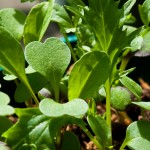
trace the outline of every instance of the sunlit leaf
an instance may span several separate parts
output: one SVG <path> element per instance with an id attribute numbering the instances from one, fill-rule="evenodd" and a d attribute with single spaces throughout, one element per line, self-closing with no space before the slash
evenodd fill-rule
<path id="1" fill-rule="evenodd" d="M 13 8 L 4 8 L 6 9 L 1 9 L 0 12 L 1 23 L 0 23 L 1 25 L 0 26 L 2 26 L 10 32 L 16 39 L 20 41 L 22 39 L 23 33 L 24 24 L 26 17 L 26 15 L 22 12 Z"/>
<path id="2" fill-rule="evenodd" d="M 60 81 L 66 69 L 70 62 L 71 56 L 70 51 L 66 44 L 61 41 L 57 38 L 50 38 L 46 40 L 45 43 L 41 43 L 37 41 L 31 43 L 27 45 L 25 51 L 26 59 L 30 66 L 38 72 L 40 73 L 50 81 L 56 95 L 58 96 L 59 90 Z M 56 98 L 55 96 L 56 100 L 58 97 Z"/>
<path id="3" fill-rule="evenodd" d="M 52 117 L 57 117 L 61 116 L 66 115 L 77 117 L 82 117 L 88 110 L 88 105 L 84 100 L 80 99 L 75 99 L 69 102 L 62 104 L 58 103 L 51 99 L 46 98 L 44 99 L 43 99 L 40 103 L 39 107 L 41 112 L 47 116 Z"/>
<path id="4" fill-rule="evenodd" d="M 24 41 L 25 45 L 26 45 L 30 42 L 39 40 L 39 42 L 42 38 L 50 22 L 52 14 L 52 12 L 54 4 L 54 0 L 49 0 L 49 2 L 43 2 L 38 4 L 33 7 L 32 8 L 29 13 L 26 20 L 24 30 Z"/>
<path id="5" fill-rule="evenodd" d="M 13 113 L 15 112 L 13 107 L 8 105 L 8 104 L 10 101 L 10 100 L 7 94 L 6 94 L 2 92 L 0 92 L 0 116 L 3 116 L 15 114 Z"/>
<path id="6" fill-rule="evenodd" d="M 94 52 L 90 52 L 84 55 L 74 66 L 71 72 L 69 79 L 69 100 L 71 100 L 75 98 L 80 98 L 85 99 L 90 97 L 94 94 L 96 90 L 98 90 L 101 85 L 104 84 L 109 75 L 110 67 L 110 61 L 108 56 L 103 52 L 96 51 Z"/>
<path id="7" fill-rule="evenodd" d="M 150 131 L 150 123 L 145 121 L 137 121 L 135 122 L 134 122 L 128 126 L 126 133 L 126 137 L 120 149 L 121 150 L 123 150 L 126 145 L 132 150 L 138 150 L 136 149 L 144 150 L 148 150 L 150 146 L 150 134 L 149 136 L 148 131 Z"/>
<path id="8" fill-rule="evenodd" d="M 141 85 L 139 85 L 134 81 L 128 77 L 126 76 L 124 76 L 124 77 L 120 79 L 120 81 L 128 90 L 129 88 L 129 92 L 130 90 L 132 94 L 133 93 L 136 97 L 137 98 L 140 100 L 141 98 L 140 99 L 142 92 L 142 88 L 139 86 Z"/>

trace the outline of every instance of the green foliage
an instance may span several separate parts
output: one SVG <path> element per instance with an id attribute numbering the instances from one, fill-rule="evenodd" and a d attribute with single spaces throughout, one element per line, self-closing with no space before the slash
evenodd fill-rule
<path id="1" fill-rule="evenodd" d="M 40 111 L 45 115 L 51 117 L 58 117 L 66 115 L 77 117 L 81 117 L 86 113 L 88 109 L 88 105 L 87 104 L 84 100 L 80 99 L 74 99 L 71 101 L 67 103 L 64 104 L 56 103 L 54 100 L 46 98 L 42 100 L 39 106 Z M 77 110 L 79 111 L 76 111 Z"/>
<path id="2" fill-rule="evenodd" d="M 59 98 L 59 89 L 60 81 L 64 73 L 70 62 L 71 57 L 69 47 L 68 49 L 67 45 L 62 42 L 57 38 L 49 38 L 43 44 L 37 41 L 31 43 L 26 46 L 25 53 L 26 59 L 30 66 L 38 72 L 40 73 L 46 78 L 50 81 L 51 84 L 55 93 L 55 98 L 58 102 Z"/>
<path id="3" fill-rule="evenodd" d="M 126 137 L 120 149 L 121 150 L 123 150 L 126 145 L 132 150 L 138 150 L 136 149 L 146 150 L 146 149 L 148 150 L 150 146 L 150 138 L 149 134 L 146 133 L 150 130 L 150 127 L 149 122 L 143 121 L 137 121 L 135 122 L 134 122 L 128 126 L 126 133 Z"/>
<path id="4" fill-rule="evenodd" d="M 132 101 L 132 96 L 130 92 L 125 88 L 121 87 L 117 86 L 119 87 L 116 87 L 111 89 L 111 103 L 113 107 L 119 110 L 125 110 L 128 104 L 129 105 Z"/>
<path id="5" fill-rule="evenodd" d="M 78 97 L 84 99 L 92 97 L 92 96 L 96 90 L 98 90 L 101 85 L 106 81 L 109 75 L 110 71 L 110 61 L 106 53 L 97 51 L 93 52 L 91 52 L 84 55 L 74 66 L 71 72 L 69 79 L 69 86 L 68 84 L 69 90 L 68 92 L 69 96 L 69 100 L 71 100 Z"/>
<path id="6" fill-rule="evenodd" d="M 73 149 L 80 150 L 80 142 L 74 133 L 65 130 L 67 126 L 74 124 L 82 129 L 99 150 L 109 149 L 113 149 L 113 142 L 111 130 L 111 106 L 117 110 L 124 111 L 129 103 L 131 103 L 141 107 L 142 112 L 144 109 L 150 110 L 149 102 L 144 102 L 141 100 L 142 90 L 138 84 L 127 76 L 130 72 L 134 71 L 134 68 L 125 70 L 130 59 L 138 50 L 144 54 L 150 51 L 150 46 L 149 41 L 150 37 L 149 26 L 150 19 L 149 10 L 149 0 L 145 0 L 143 4 L 139 6 L 140 17 L 144 24 L 142 27 L 138 28 L 131 25 L 133 18 L 130 11 L 137 0 L 128 0 L 120 7 L 120 1 L 110 0 L 88 0 L 88 6 L 81 0 L 68 0 L 69 6 L 61 6 L 53 0 L 49 0 L 38 4 L 32 7 L 27 16 L 23 13 L 13 8 L 7 8 L 0 10 L 0 65 L 4 70 L 4 80 L 14 80 L 16 84 L 15 99 L 17 103 L 24 102 L 28 108 L 14 108 L 7 104 L 11 101 L 6 94 L 0 92 L 0 125 L 5 126 L 0 129 L 1 140 L 5 141 L 14 150 L 44 150 L 54 150 L 59 149 L 66 150 Z M 127 146 L 131 149 L 135 150 L 140 149 L 149 149 L 150 145 L 150 137 L 147 132 L 150 128 L 149 122 L 143 121 L 137 121 L 128 126 L 125 139 L 120 149 L 122 150 Z M 56 37 L 47 38 L 44 43 L 41 42 L 48 27 L 50 22 L 58 23 L 60 30 L 65 38 L 66 44 Z M 99 114 L 95 106 L 100 99 L 100 93 L 106 101 L 106 112 L 102 118 Z M 77 38 L 77 43 L 73 48 L 67 37 L 68 33 L 74 33 Z M 18 120 L 13 126 L 6 117 L 15 113 L 18 117 Z M 0 149 L 9 149 L 5 144 L 0 144 Z M 21 0 L 21 2 L 31 2 L 35 0 Z M 46 89 L 44 94 L 41 94 L 41 89 Z M 53 93 L 49 99 L 47 93 Z M 30 65 L 25 69 L 25 64 Z M 136 99 L 132 102 L 134 95 Z"/>
<path id="7" fill-rule="evenodd" d="M 54 0 L 49 0 L 49 2 L 44 2 L 34 6 L 31 10 L 27 17 L 26 22 L 25 20 L 24 33 L 24 41 L 25 45 L 26 45 L 31 42 L 33 41 L 37 41 L 38 39 L 40 42 L 50 22 L 52 14 L 53 7 L 54 3 Z"/>
<path id="8" fill-rule="evenodd" d="M 65 133 L 62 140 L 62 150 L 71 150 L 69 149 L 76 150 L 80 150 L 80 144 L 79 140 L 75 134 L 71 132 L 68 131 L 66 132 Z"/>
<path id="9" fill-rule="evenodd" d="M 20 41 L 22 39 L 23 33 L 24 23 L 26 19 L 26 15 L 20 11 L 17 10 L 13 8 L 4 8 L 6 9 L 1 9 L 0 11 L 0 15 L 1 19 L 0 26 L 1 26 L 8 30 L 16 39 Z"/>
<path id="10" fill-rule="evenodd" d="M 7 94 L 6 94 L 2 92 L 0 92 L 0 116 L 2 116 L 11 115 L 15 113 L 15 112 L 13 107 L 8 105 L 8 104 L 10 101 L 10 100 Z"/>

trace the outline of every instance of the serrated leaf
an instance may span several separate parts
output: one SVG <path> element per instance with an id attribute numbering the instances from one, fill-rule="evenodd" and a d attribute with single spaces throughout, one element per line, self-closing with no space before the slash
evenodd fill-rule
<path id="1" fill-rule="evenodd" d="M 130 91 L 129 91 L 125 88 L 121 87 L 117 86 L 119 87 L 115 87 L 111 89 L 111 103 L 114 108 L 120 110 L 125 110 L 125 109 L 129 103 L 130 104 L 132 102 L 131 95 Z"/>
<path id="2" fill-rule="evenodd" d="M 96 89 L 97 91 L 101 85 L 104 84 L 109 75 L 110 67 L 110 62 L 109 58 L 106 53 L 97 51 L 93 51 L 95 52 L 90 52 L 84 55 L 74 66 L 70 74 L 69 81 L 69 100 L 71 100 L 75 98 L 80 98 L 85 99 L 91 97 L 92 97 L 93 93 L 95 93 Z"/>
<path id="3" fill-rule="evenodd" d="M 120 81 L 130 92 L 131 90 L 131 94 L 132 92 L 136 97 L 136 99 L 137 97 L 139 101 L 141 98 L 140 99 L 142 92 L 142 88 L 139 86 L 141 85 L 139 85 L 134 81 L 130 78 L 126 76 L 124 76 L 124 77 L 120 79 Z"/>
<path id="4" fill-rule="evenodd" d="M 36 93 L 40 90 L 47 84 L 48 84 L 48 80 L 46 79 L 40 74 L 36 72 L 31 74 L 30 74 L 26 77 L 28 77 L 28 80 L 31 86 L 33 91 L 35 92 L 33 93 Z M 28 90 L 24 84 L 23 83 L 19 83 L 16 89 L 14 97 L 15 97 L 15 101 L 18 102 L 25 102 L 27 100 L 31 99 L 31 96 Z"/>
<path id="5" fill-rule="evenodd" d="M 104 149 L 107 145 L 108 147 L 108 143 L 110 139 L 111 134 L 110 131 L 111 133 L 110 129 L 107 124 L 105 120 L 99 116 L 98 115 L 96 116 L 88 115 L 87 122 L 88 120 L 88 123 L 96 136 L 97 139 L 103 147 Z"/>
<path id="6" fill-rule="evenodd" d="M 29 13 L 29 15 L 28 15 L 25 23 L 24 32 L 24 42 L 26 46 L 29 42 L 41 40 L 50 22 L 52 14 L 52 12 L 54 4 L 54 0 L 49 0 L 49 2 L 43 2 L 38 4 L 33 7 L 32 8 Z"/>
<path id="7" fill-rule="evenodd" d="M 10 101 L 10 100 L 7 94 L 6 94 L 2 92 L 0 92 L 0 116 L 3 116 L 15 114 L 13 113 L 15 112 L 13 107 L 8 105 L 8 104 Z"/>
<path id="8" fill-rule="evenodd" d="M 139 5 L 138 9 L 139 7 L 139 12 L 141 19 L 145 26 L 146 25 L 148 27 L 149 27 L 150 19 L 150 0 L 145 0 L 143 4 L 144 5 Z"/>
<path id="9" fill-rule="evenodd" d="M 142 108 L 147 109 L 145 110 L 150 110 L 150 102 L 144 102 L 140 101 L 142 102 L 131 102 L 134 104 L 141 107 Z"/>
<path id="10" fill-rule="evenodd" d="M 63 138 L 62 139 L 62 150 L 80 150 L 80 143 L 78 137 L 72 132 L 66 131 L 64 134 Z"/>
<path id="11" fill-rule="evenodd" d="M 60 130 L 62 126 L 69 124 L 76 124 L 80 126 L 85 128 L 85 124 L 83 120 L 68 116 L 65 116 L 57 118 L 51 119 L 51 118 L 44 115 L 40 112 L 38 108 L 29 108 L 25 109 L 16 109 L 16 113 L 19 117 L 19 121 L 12 127 L 3 134 L 3 138 L 4 136 L 6 139 L 6 143 L 8 143 L 12 149 L 16 149 L 16 150 L 20 149 L 22 150 L 23 148 L 27 150 L 32 149 L 43 150 L 41 149 L 51 150 L 55 150 L 55 145 L 54 138 L 56 137 L 56 133 Z"/>
<path id="12" fill-rule="evenodd" d="M 26 17 L 26 15 L 22 12 L 13 8 L 4 8 L 6 9 L 1 9 L 0 11 L 1 25 L 11 33 L 16 39 L 20 41 L 22 39 L 23 33 L 24 24 Z"/>
<path id="13" fill-rule="evenodd" d="M 58 100 L 58 97 L 57 98 L 56 97 L 56 95 L 58 95 L 59 91 L 59 89 L 60 81 L 66 69 L 70 62 L 71 56 L 70 51 L 66 44 L 61 41 L 57 38 L 50 38 L 46 40 L 45 43 L 41 43 L 37 41 L 31 43 L 27 45 L 25 49 L 25 53 L 26 59 L 30 66 L 45 77 L 50 81 L 55 93 L 55 97 L 57 100 Z"/>
<path id="14" fill-rule="evenodd" d="M 145 121 L 138 121 L 131 123 L 128 127 L 126 133 L 126 137 L 120 149 L 121 150 L 123 150 L 126 145 L 132 150 L 138 150 L 136 149 L 144 150 L 148 150 L 150 146 L 150 134 L 149 136 L 148 132 L 150 129 L 150 123 Z"/>
<path id="15" fill-rule="evenodd" d="M 45 115 L 51 117 L 59 117 L 65 115 L 67 115 L 77 117 L 82 117 L 88 110 L 88 105 L 84 100 L 80 99 L 73 99 L 72 101 L 62 104 L 58 103 L 51 99 L 47 98 L 46 98 L 42 100 L 39 105 L 40 111 Z"/>

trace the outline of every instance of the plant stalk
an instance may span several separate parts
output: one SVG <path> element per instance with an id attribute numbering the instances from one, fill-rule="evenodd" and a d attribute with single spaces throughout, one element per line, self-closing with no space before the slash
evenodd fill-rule
<path id="1" fill-rule="evenodd" d="M 99 150 L 103 150 L 103 148 L 101 144 L 95 139 L 97 138 L 93 138 L 95 137 L 88 131 L 88 129 L 82 126 L 81 127 L 82 129 L 85 133 L 90 139 L 92 142 L 93 140 L 93 142 Z"/>
<path id="2" fill-rule="evenodd" d="M 111 125 L 111 102 L 110 104 L 111 98 L 111 92 L 110 79 L 108 78 L 105 85 L 106 95 L 106 124 L 107 122 L 109 129 L 110 127 L 110 131 L 112 131 L 111 128 L 112 128 Z M 112 135 L 111 133 L 109 141 L 109 145 L 112 146 Z"/>
<path id="3" fill-rule="evenodd" d="M 71 55 L 74 62 L 76 62 L 78 60 L 76 56 L 70 43 L 66 34 L 67 33 L 63 33 L 64 37 L 66 41 L 66 43 L 68 46 L 71 52 Z"/>

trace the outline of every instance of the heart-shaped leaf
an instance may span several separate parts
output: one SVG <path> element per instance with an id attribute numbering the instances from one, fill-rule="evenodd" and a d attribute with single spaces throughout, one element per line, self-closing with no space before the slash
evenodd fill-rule
<path id="1" fill-rule="evenodd" d="M 126 137 L 120 149 L 121 150 L 123 150 L 126 145 L 132 150 L 149 150 L 150 146 L 150 137 L 149 133 L 150 129 L 150 123 L 145 121 L 137 121 L 135 122 L 134 122 L 128 126 L 126 133 Z"/>
<path id="2" fill-rule="evenodd" d="M 44 99 L 40 102 L 39 107 L 42 113 L 47 116 L 52 117 L 57 117 L 65 115 L 68 115 L 76 117 L 81 117 L 86 113 L 88 109 L 88 105 L 84 100 L 80 99 L 75 99 L 71 101 L 64 104 L 61 104 L 56 102 L 51 99 L 47 98 Z"/>
<path id="3" fill-rule="evenodd" d="M 1 21 L 0 26 L 2 26 L 10 32 L 16 39 L 20 41 L 22 39 L 23 33 L 24 24 L 26 17 L 26 15 L 24 13 L 13 8 L 4 8 L 6 9 L 1 9 L 0 11 L 0 15 Z"/>
<path id="4" fill-rule="evenodd" d="M 49 0 L 49 2 L 43 2 L 36 5 L 32 8 L 28 16 L 27 17 L 25 24 L 24 31 L 24 41 L 25 45 L 29 43 L 30 42 L 39 40 L 39 42 L 42 38 L 48 26 L 51 19 L 53 7 L 54 5 L 54 0 Z"/>
<path id="5" fill-rule="evenodd" d="M 70 51 L 66 44 L 61 41 L 57 38 L 50 38 L 46 40 L 45 43 L 41 43 L 37 41 L 31 43 L 26 46 L 25 53 L 26 59 L 30 66 L 38 72 L 40 73 L 47 78 L 50 82 L 54 90 L 55 94 L 55 99 L 58 100 L 59 98 L 59 89 L 60 81 L 66 69 L 70 62 L 71 56 Z"/>
<path id="6" fill-rule="evenodd" d="M 10 101 L 10 100 L 7 94 L 6 94 L 2 92 L 0 92 L 0 116 L 4 116 L 14 114 L 15 110 L 14 112 L 14 108 L 8 105 L 7 105 Z"/>
<path id="7" fill-rule="evenodd" d="M 110 69 L 110 61 L 108 56 L 106 53 L 97 51 L 93 51 L 95 52 L 90 52 L 84 55 L 74 66 L 71 72 L 69 79 L 69 100 L 71 100 L 75 98 L 80 98 L 85 99 L 91 97 L 92 97 L 93 93 L 98 90 L 101 85 L 104 84 L 109 75 Z"/>

